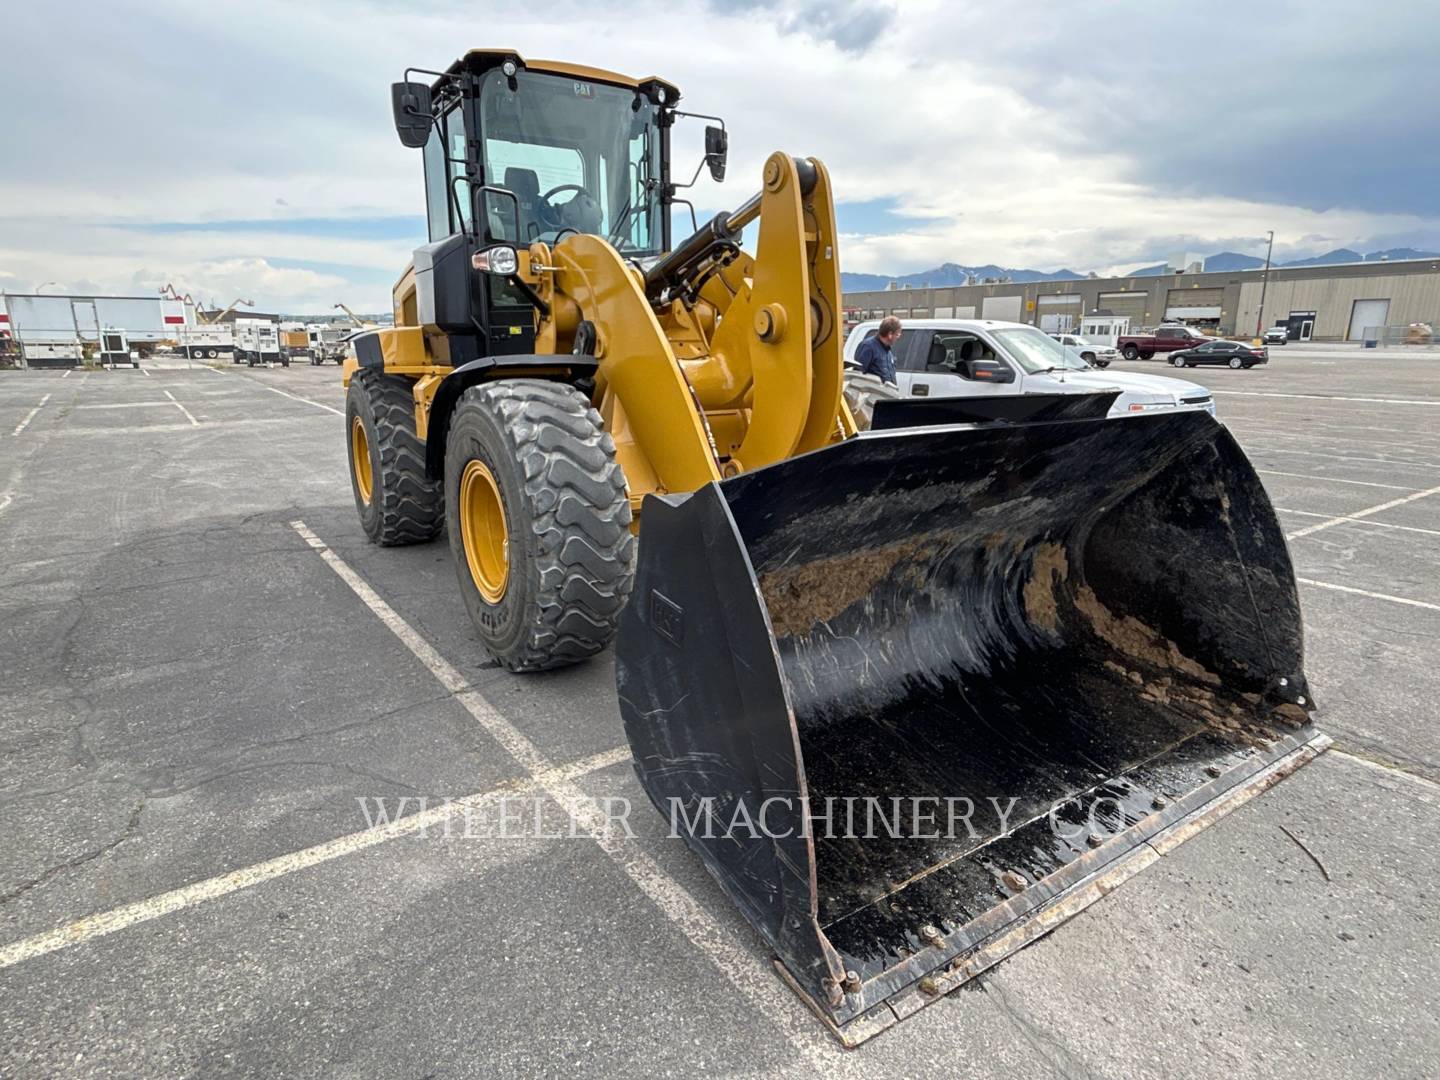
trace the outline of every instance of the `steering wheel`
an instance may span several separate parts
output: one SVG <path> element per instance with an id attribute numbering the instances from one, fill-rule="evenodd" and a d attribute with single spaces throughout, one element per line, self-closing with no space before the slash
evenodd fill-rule
<path id="1" fill-rule="evenodd" d="M 550 201 L 553 196 L 569 191 L 577 194 L 588 192 L 584 185 L 574 184 L 561 184 L 552 188 L 538 196 L 537 212 L 547 226 L 552 230 L 560 228 L 562 224 L 560 213 L 561 208 L 553 205 Z"/>

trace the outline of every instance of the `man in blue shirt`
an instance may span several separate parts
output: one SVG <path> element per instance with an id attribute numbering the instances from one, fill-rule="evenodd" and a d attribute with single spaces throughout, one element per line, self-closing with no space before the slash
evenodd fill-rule
<path id="1" fill-rule="evenodd" d="M 902 331 L 901 323 L 898 317 L 888 316 L 881 321 L 877 334 L 861 343 L 855 355 L 861 373 L 877 376 L 883 382 L 892 386 L 897 386 L 896 365 L 892 349 L 893 343 L 900 338 Z"/>

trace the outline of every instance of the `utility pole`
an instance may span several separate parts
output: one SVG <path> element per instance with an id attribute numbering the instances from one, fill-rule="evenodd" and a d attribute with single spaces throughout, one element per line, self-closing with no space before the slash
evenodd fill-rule
<path id="1" fill-rule="evenodd" d="M 1268 273 L 1270 268 L 1273 245 L 1274 231 L 1270 229 L 1265 263 L 1262 275 L 1262 290 L 1257 317 L 1255 336 L 1258 344 L 1262 338 L 1262 328 L 1265 300 L 1268 283 Z"/>

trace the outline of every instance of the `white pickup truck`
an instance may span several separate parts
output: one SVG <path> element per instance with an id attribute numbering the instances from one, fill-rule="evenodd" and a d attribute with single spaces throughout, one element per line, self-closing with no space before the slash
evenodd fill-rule
<path id="1" fill-rule="evenodd" d="M 1095 370 L 1075 353 L 1032 325 L 990 320 L 950 319 L 905 319 L 902 334 L 894 346 L 899 394 L 903 397 L 969 397 L 992 395 L 1083 393 L 1110 389 L 1122 392 L 1111 407 L 1110 416 L 1130 415 L 1159 410 L 1196 409 L 1216 413 L 1211 391 L 1198 384 L 1166 376 Z M 855 368 L 854 356 L 860 343 L 878 331 L 878 320 L 858 324 L 847 338 L 844 355 L 847 368 Z"/>

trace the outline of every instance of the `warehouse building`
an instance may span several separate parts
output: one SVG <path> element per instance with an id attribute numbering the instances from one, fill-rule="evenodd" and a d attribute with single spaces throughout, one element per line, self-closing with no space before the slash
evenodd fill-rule
<path id="1" fill-rule="evenodd" d="M 844 294 L 847 324 L 894 314 L 902 317 L 990 318 L 1033 324 L 1049 332 L 1082 330 L 1104 338 L 1098 327 L 1109 326 L 1113 335 L 1173 320 L 1223 335 L 1252 335 L 1258 326 L 1286 326 L 1292 341 L 1362 341 L 1373 328 L 1404 328 L 1423 323 L 1440 331 L 1440 258 L 1328 265 L 1219 272 L 1172 273 L 1158 276 L 892 289 Z"/>

